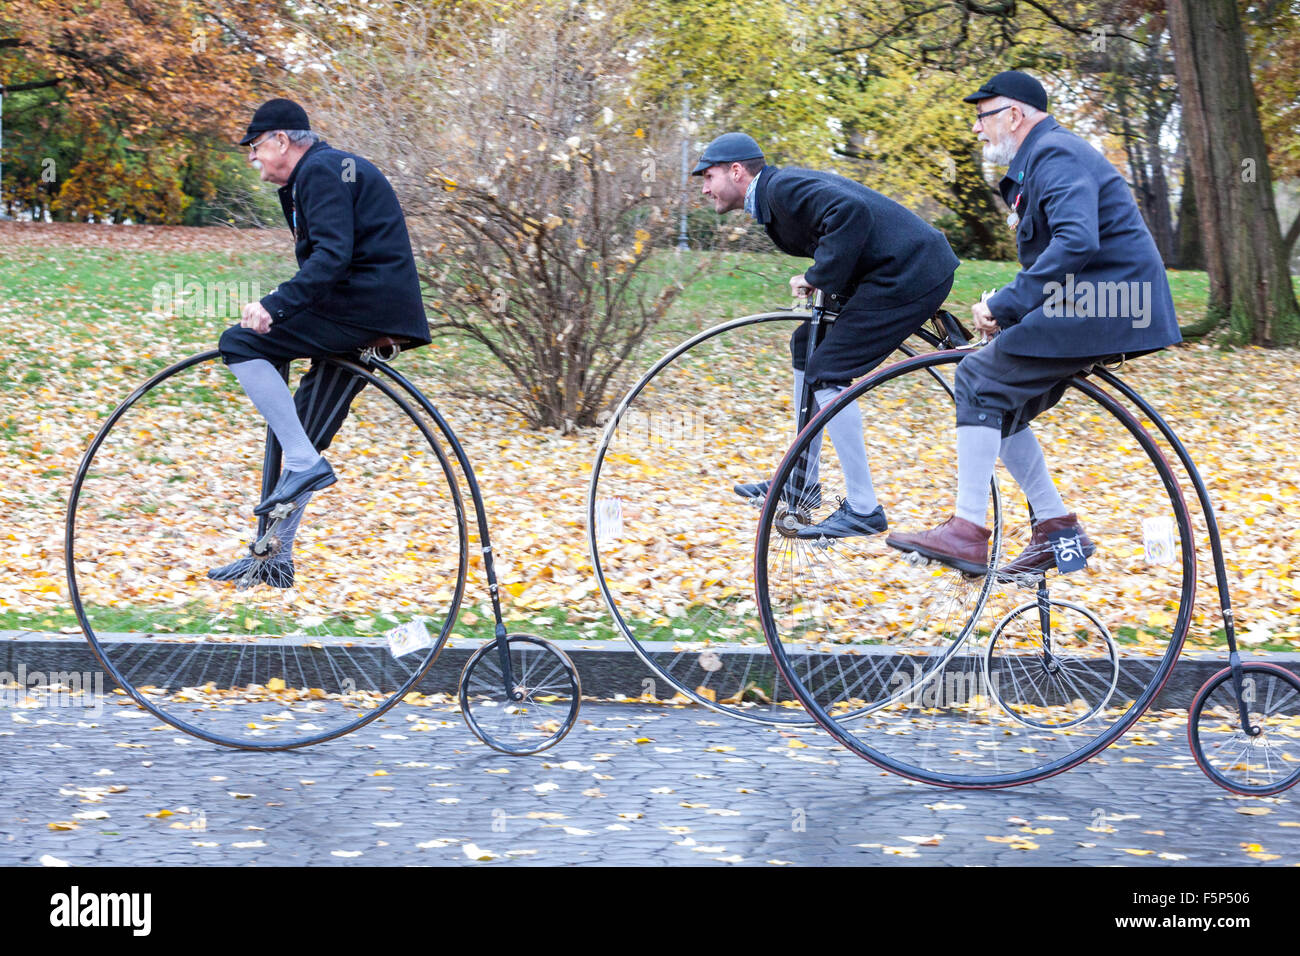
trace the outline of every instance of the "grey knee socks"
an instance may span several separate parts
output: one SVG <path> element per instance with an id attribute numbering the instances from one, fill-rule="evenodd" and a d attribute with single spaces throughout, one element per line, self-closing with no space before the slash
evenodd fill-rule
<path id="1" fill-rule="evenodd" d="M 990 484 L 998 456 L 1001 442 L 1001 429 L 981 426 L 958 426 L 956 430 L 958 459 L 958 490 L 956 508 L 956 515 L 979 526 L 985 527 Z"/>
<path id="2" fill-rule="evenodd" d="M 1030 428 L 1026 428 L 1002 440 L 1000 450 L 1001 459 L 1028 499 L 1036 521 L 1065 516 L 1067 510 L 1051 478 L 1040 445 Z"/>
<path id="3" fill-rule="evenodd" d="M 819 480 L 819 462 L 822 439 L 820 431 L 813 439 L 809 447 L 806 468 L 806 487 L 811 487 Z M 797 428 L 801 395 L 805 379 L 805 373 L 795 368 L 794 373 L 794 390 L 793 397 L 794 401 L 795 423 Z M 809 420 L 818 412 L 818 404 L 815 395 L 810 397 Z"/>
<path id="4" fill-rule="evenodd" d="M 230 370 L 236 377 L 275 435 L 282 449 L 283 466 L 286 470 L 301 471 L 315 464 L 321 457 L 308 438 L 298 417 L 292 395 L 284 381 L 271 363 L 261 358 L 229 365 Z"/>
<path id="5" fill-rule="evenodd" d="M 829 434 L 844 473 L 847 491 L 846 495 L 850 508 L 861 514 L 869 514 L 877 508 L 878 502 L 875 494 L 866 450 L 862 417 L 857 401 L 848 404 L 827 422 L 825 430 Z M 815 392 L 819 407 L 824 408 L 844 390 L 836 387 L 826 387 Z"/>

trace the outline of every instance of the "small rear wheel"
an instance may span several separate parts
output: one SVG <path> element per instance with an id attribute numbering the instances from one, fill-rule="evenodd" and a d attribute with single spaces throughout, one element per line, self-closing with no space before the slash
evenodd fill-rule
<path id="1" fill-rule="evenodd" d="M 512 686 L 506 687 L 501 650 L 497 641 L 488 641 L 474 653 L 465 666 L 459 685 L 459 698 L 463 716 L 472 731 L 487 745 L 501 752 L 513 755 L 535 754 L 552 747 L 565 737 L 575 724 L 581 701 L 581 689 L 578 673 L 570 658 L 553 643 L 532 635 L 516 634 L 505 638 Z"/>
<path id="2" fill-rule="evenodd" d="M 1242 664 L 1241 699 L 1247 712 L 1247 727 L 1243 729 L 1236 686 L 1230 666 L 1215 674 L 1199 689 L 1189 710 L 1189 741 L 1195 760 L 1208 777 L 1218 785 L 1237 794 L 1263 796 L 1280 793 L 1300 782 L 1300 678 L 1277 664 L 1259 662 Z"/>

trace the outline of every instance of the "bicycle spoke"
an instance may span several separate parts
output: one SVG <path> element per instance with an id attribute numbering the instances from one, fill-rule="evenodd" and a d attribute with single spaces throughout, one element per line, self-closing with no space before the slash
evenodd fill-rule
<path id="1" fill-rule="evenodd" d="M 1241 726 L 1236 687 L 1230 668 L 1219 672 L 1199 690 L 1189 712 L 1189 737 L 1197 762 L 1215 783 L 1237 793 L 1259 795 L 1276 794 L 1300 782 L 1300 678 L 1277 665 L 1249 662 L 1242 665 L 1242 686 L 1252 691 L 1247 701 L 1248 725 L 1259 728 L 1259 736 L 1250 736 Z"/>
<path id="2" fill-rule="evenodd" d="M 488 642 L 472 655 L 461 678 L 460 702 L 466 721 L 477 736 L 494 749 L 513 754 L 535 753 L 553 746 L 567 734 L 576 719 L 581 695 L 577 674 L 570 660 L 552 644 L 527 635 L 509 635 L 506 645 L 515 686 L 506 689 L 498 659 L 500 651 L 495 641 Z M 523 698 L 516 701 L 512 697 L 517 689 Z"/>

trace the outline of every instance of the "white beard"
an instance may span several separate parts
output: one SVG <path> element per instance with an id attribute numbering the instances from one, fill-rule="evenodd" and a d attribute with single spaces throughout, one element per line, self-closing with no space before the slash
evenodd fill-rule
<path id="1" fill-rule="evenodd" d="M 984 159 L 996 166 L 1009 166 L 1016 154 L 1017 148 L 1015 144 L 1009 140 L 1004 140 L 1002 143 L 995 145 L 990 142 L 985 144 L 983 148 Z"/>

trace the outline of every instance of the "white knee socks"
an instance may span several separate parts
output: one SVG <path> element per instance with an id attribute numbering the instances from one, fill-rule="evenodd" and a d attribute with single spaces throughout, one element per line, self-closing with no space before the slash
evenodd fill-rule
<path id="1" fill-rule="evenodd" d="M 847 405 L 831 418 L 824 430 L 829 433 L 844 473 L 847 491 L 846 496 L 850 507 L 860 514 L 869 514 L 879 506 L 874 490 L 866 451 L 862 418 L 858 404 L 855 400 Z M 824 408 L 844 390 L 833 386 L 817 390 L 816 397 L 819 407 Z"/>
<path id="2" fill-rule="evenodd" d="M 1000 429 L 981 426 L 958 426 L 956 430 L 958 459 L 958 490 L 956 508 L 957 516 L 980 526 L 985 527 L 990 484 L 998 456 L 1001 439 Z"/>
<path id="3" fill-rule="evenodd" d="M 806 486 L 811 487 L 819 480 L 819 460 L 822 441 L 822 435 L 820 431 L 813 439 L 809 446 L 806 477 Z M 804 372 L 794 369 L 794 390 L 793 397 L 794 401 L 795 423 L 797 428 L 801 396 L 805 378 Z M 818 406 L 815 395 L 810 397 L 809 420 L 817 414 Z"/>

